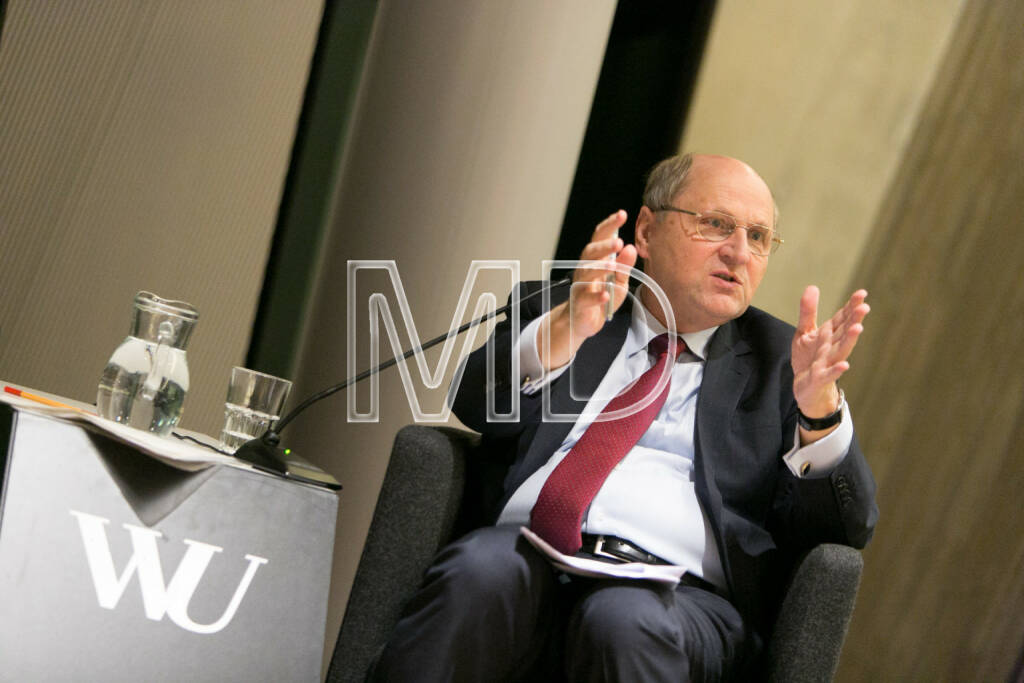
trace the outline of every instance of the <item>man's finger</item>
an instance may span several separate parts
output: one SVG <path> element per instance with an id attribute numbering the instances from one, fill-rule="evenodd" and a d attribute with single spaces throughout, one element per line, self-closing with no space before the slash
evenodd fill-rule
<path id="1" fill-rule="evenodd" d="M 800 301 L 800 314 L 797 326 L 797 331 L 802 334 L 812 331 L 818 326 L 816 325 L 818 303 L 820 295 L 819 289 L 813 285 L 809 285 L 805 290 Z"/>
<path id="2" fill-rule="evenodd" d="M 596 226 L 594 233 L 594 240 L 601 239 L 608 237 L 616 230 L 626 223 L 627 216 L 626 212 L 620 209 L 607 217 Z"/>
<path id="3" fill-rule="evenodd" d="M 819 379 L 825 385 L 834 383 L 850 368 L 849 363 L 845 361 L 840 361 L 826 368 Z"/>
<path id="4" fill-rule="evenodd" d="M 850 327 L 833 347 L 837 350 L 833 356 L 834 360 L 846 360 L 851 354 L 853 349 L 856 345 L 860 335 L 863 331 L 863 325 L 858 323 Z"/>
<path id="5" fill-rule="evenodd" d="M 598 306 L 603 303 L 606 290 L 602 283 L 592 282 L 577 282 L 572 284 L 571 305 L 574 310 L 580 311 L 588 307 Z"/>
<path id="6" fill-rule="evenodd" d="M 581 253 L 581 260 L 601 260 L 613 255 L 623 247 L 623 241 L 619 238 L 615 236 L 609 236 L 604 239 L 593 241 L 586 245 Z"/>
<path id="7" fill-rule="evenodd" d="M 853 293 L 843 307 L 832 318 L 838 323 L 842 323 L 852 318 L 859 307 L 863 304 L 867 294 L 866 290 L 861 289 Z"/>
<path id="8" fill-rule="evenodd" d="M 618 254 L 616 260 L 620 267 L 631 268 L 635 266 L 637 259 L 637 254 L 635 246 L 630 244 L 623 247 Z M 625 284 L 629 278 L 629 271 L 616 271 L 616 278 L 621 284 Z"/>
<path id="9" fill-rule="evenodd" d="M 833 333 L 833 342 L 838 344 L 842 340 L 850 329 L 856 326 L 859 326 L 870 311 L 870 306 L 865 303 L 861 303 L 844 319 L 842 323 L 834 328 Z"/>

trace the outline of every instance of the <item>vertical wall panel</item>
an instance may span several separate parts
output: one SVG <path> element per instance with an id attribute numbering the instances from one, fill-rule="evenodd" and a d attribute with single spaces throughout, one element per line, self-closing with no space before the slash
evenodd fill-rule
<path id="1" fill-rule="evenodd" d="M 542 259 L 551 257 L 557 240 L 614 11 L 613 0 L 466 2 L 459 0 L 396 0 L 381 2 L 354 124 L 344 163 L 296 387 L 301 396 L 346 377 L 346 262 L 350 259 L 396 259 L 420 336 L 424 340 L 449 328 L 466 274 L 473 259 L 521 259 L 524 277 L 538 277 Z M 347 424 L 345 394 L 332 397 L 296 420 L 284 433 L 284 442 L 319 462 L 343 482 L 328 631 L 336 635 L 396 430 L 413 419 L 398 372 L 392 367 L 381 380 L 380 423 Z M 425 406 L 438 409 L 454 365 L 439 390 L 427 392 L 412 369 Z M 503 301 L 512 282 L 506 277 L 488 283 Z M 366 340 L 365 299 L 358 319 L 360 338 Z M 360 409 L 368 409 L 368 389 L 362 384 Z M 360 354 L 356 370 L 369 366 L 369 354 Z M 381 350 L 382 361 L 392 354 L 386 343 Z M 432 371 L 438 362 L 436 354 L 428 361 Z M 401 338 L 409 342 L 399 319 Z"/>
<path id="2" fill-rule="evenodd" d="M 1017 236 L 1024 211 L 1024 43 L 1022 6 L 1011 1 L 760 3 L 720 0 L 685 140 L 686 148 L 729 153 L 751 161 L 772 183 L 780 201 L 786 246 L 775 256 L 756 303 L 794 321 L 800 289 L 810 281 L 823 285 L 825 306 L 834 307 L 855 285 L 868 288 L 873 310 L 844 382 L 860 437 L 879 482 L 880 525 L 866 556 L 865 576 L 837 679 L 844 680 L 1006 681 L 1024 643 L 1024 521 L 1018 500 L 1024 481 L 1020 444 L 1024 442 L 1024 294 L 1020 274 L 1024 252 Z"/>
<path id="3" fill-rule="evenodd" d="M 1024 71 L 1018 67 L 1024 51 L 1024 7 L 1016 1 L 969 1 L 871 235 L 870 247 L 855 276 L 875 293 L 869 331 L 857 351 L 860 370 L 847 382 L 859 431 L 880 482 L 881 523 L 866 553 L 865 576 L 840 672 L 842 680 L 1007 681 L 1024 645 L 1024 521 L 1020 500 L 1024 482 L 1024 289 L 1021 277 L 1024 243 L 1020 238 L 1024 197 Z"/>
<path id="4" fill-rule="evenodd" d="M 215 434 L 222 420 L 222 401 L 230 367 L 244 359 L 322 7 L 321 0 L 290 2 L 235 0 L 225 2 L 177 1 L 32 2 L 13 0 L 6 11 L 0 66 L 0 378 L 92 402 L 104 362 L 126 333 L 132 297 L 140 288 L 192 302 L 202 313 L 188 353 L 194 383 L 186 402 L 183 426 Z"/>
<path id="5" fill-rule="evenodd" d="M 887 0 L 822 0 L 814 3 L 719 0 L 683 142 L 683 149 L 734 155 L 752 164 L 771 185 L 781 209 L 781 232 L 787 243 L 772 257 L 768 273 L 753 303 L 795 324 L 800 294 L 808 283 L 822 286 L 822 306 L 833 310 L 845 300 L 852 272 L 861 255 L 879 207 L 894 174 L 955 26 L 962 0 L 907 0 L 896 4 Z"/>

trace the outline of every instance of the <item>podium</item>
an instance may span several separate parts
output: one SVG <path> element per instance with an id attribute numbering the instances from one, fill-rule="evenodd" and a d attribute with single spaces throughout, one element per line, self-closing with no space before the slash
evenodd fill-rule
<path id="1" fill-rule="evenodd" d="M 334 491 L 220 463 L 195 472 L 177 469 L 92 427 L 0 403 L 0 681 L 320 681 L 338 499 Z"/>

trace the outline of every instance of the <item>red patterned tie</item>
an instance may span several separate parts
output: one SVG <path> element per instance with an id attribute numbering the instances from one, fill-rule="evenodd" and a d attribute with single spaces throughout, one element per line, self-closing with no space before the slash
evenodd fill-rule
<path id="1" fill-rule="evenodd" d="M 650 426 L 666 400 L 670 384 L 666 384 L 657 398 L 642 410 L 622 418 L 592 423 L 547 479 L 531 512 L 530 528 L 559 551 L 571 555 L 581 548 L 581 526 L 584 513 L 612 470 L 633 447 Z M 635 405 L 652 392 L 670 357 L 675 358 L 687 347 L 679 339 L 670 351 L 669 335 L 663 334 L 651 340 L 648 349 L 657 356 L 656 363 L 635 382 L 610 401 L 601 415 Z"/>

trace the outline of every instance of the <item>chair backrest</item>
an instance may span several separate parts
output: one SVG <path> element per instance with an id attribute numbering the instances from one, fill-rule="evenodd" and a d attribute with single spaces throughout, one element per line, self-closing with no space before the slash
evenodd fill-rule
<path id="1" fill-rule="evenodd" d="M 425 570 L 439 549 L 453 537 L 462 503 L 466 472 L 466 453 L 480 441 L 477 435 L 454 429 L 407 426 L 398 432 L 352 588 L 326 680 L 331 683 L 354 683 L 364 681 L 369 667 L 398 621 L 402 607 L 419 585 Z"/>

